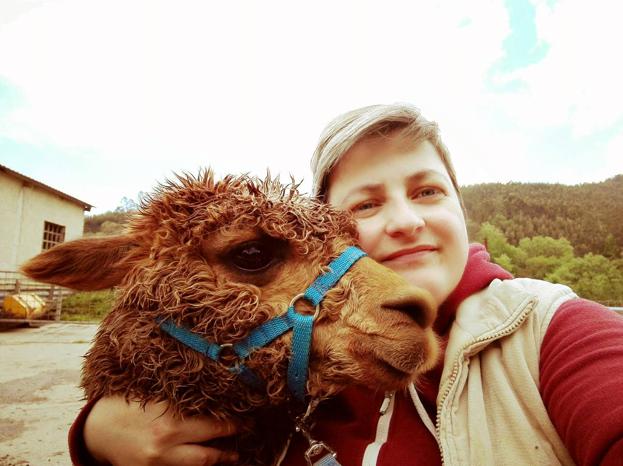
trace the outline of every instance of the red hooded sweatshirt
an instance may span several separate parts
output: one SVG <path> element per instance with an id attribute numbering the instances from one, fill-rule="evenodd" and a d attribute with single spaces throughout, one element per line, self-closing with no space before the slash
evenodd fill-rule
<path id="1" fill-rule="evenodd" d="M 554 316 L 542 343 L 540 359 L 540 392 L 551 419 L 574 460 L 581 465 L 623 466 L 623 318 L 597 303 L 581 299 L 564 302 Z M 325 442 L 337 452 L 337 459 L 344 466 L 361 465 L 366 447 L 375 441 L 381 406 L 385 397 L 384 393 L 353 385 L 320 406 L 315 414 L 314 438 Z M 376 465 L 398 466 L 441 465 L 441 458 L 437 443 L 418 414 L 408 393 L 396 393 L 387 439 L 380 447 Z M 441 307 L 434 325 L 435 331 L 446 340 L 458 306 L 464 299 L 485 288 L 495 279 L 512 279 L 511 274 L 489 261 L 489 255 L 481 244 L 470 245 L 469 257 L 464 274 L 456 289 Z M 418 382 L 418 394 L 433 423 L 436 415 L 436 399 L 443 367 L 441 363 Z M 77 466 L 90 464 L 89 457 L 84 447 L 83 434 L 84 423 L 93 403 L 89 403 L 83 409 L 70 430 L 69 441 L 72 460 Z M 305 466 L 304 454 L 307 444 L 299 435 L 294 437 L 282 466 Z M 522 464 L 519 457 L 516 464 Z"/>

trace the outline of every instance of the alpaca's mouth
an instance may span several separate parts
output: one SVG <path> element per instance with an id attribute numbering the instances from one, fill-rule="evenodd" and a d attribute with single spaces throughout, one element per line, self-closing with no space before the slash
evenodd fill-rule
<path id="1" fill-rule="evenodd" d="M 394 378 L 399 379 L 403 379 L 411 376 L 411 373 L 397 367 L 386 360 L 385 359 L 377 358 L 376 361 L 381 368 L 386 372 L 390 373 Z"/>
<path id="2" fill-rule="evenodd" d="M 420 374 L 427 369 L 431 361 L 435 357 L 429 346 L 428 341 L 424 340 L 416 343 L 411 341 L 406 345 L 401 345 L 404 341 L 401 342 L 393 341 L 388 345 L 376 345 L 372 348 L 367 357 L 373 371 L 380 374 L 388 380 L 392 380 L 391 384 L 402 387 L 411 382 Z"/>
<path id="3" fill-rule="evenodd" d="M 385 359 L 377 357 L 369 357 L 367 360 L 368 362 L 364 377 L 360 382 L 369 387 L 382 390 L 397 390 L 405 387 L 414 380 L 415 373 L 406 371 L 396 366 Z"/>
<path id="4" fill-rule="evenodd" d="M 377 355 L 369 354 L 367 358 L 367 373 L 362 381 L 365 385 L 384 390 L 394 390 L 404 388 L 416 378 L 419 371 L 420 365 L 412 366 L 407 368 L 391 358 Z"/>

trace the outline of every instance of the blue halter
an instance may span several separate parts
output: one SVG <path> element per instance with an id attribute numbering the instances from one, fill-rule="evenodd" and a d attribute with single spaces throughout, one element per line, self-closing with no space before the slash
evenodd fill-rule
<path id="1" fill-rule="evenodd" d="M 239 357 L 238 361 L 233 367 L 229 367 L 230 372 L 237 374 L 246 383 L 255 387 L 262 387 L 262 382 L 256 374 L 242 363 L 253 351 L 268 344 L 278 337 L 292 329 L 291 356 L 288 367 L 288 387 L 295 397 L 303 403 L 305 397 L 309 357 L 312 338 L 313 323 L 319 312 L 319 305 L 326 294 L 350 268 L 353 264 L 366 254 L 357 247 L 351 246 L 329 264 L 328 271 L 322 274 L 302 293 L 294 297 L 286 312 L 265 322 L 256 328 L 244 339 L 232 344 L 218 344 L 207 341 L 199 335 L 183 327 L 178 326 L 169 319 L 156 320 L 162 330 L 185 345 L 215 361 L 219 361 L 223 349 L 230 348 Z M 305 299 L 317 308 L 314 315 L 304 315 L 296 312 L 295 303 L 300 299 Z"/>

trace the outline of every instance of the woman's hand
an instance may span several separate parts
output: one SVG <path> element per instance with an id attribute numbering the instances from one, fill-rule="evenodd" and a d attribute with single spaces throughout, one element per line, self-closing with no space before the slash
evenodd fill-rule
<path id="1" fill-rule="evenodd" d="M 112 464 L 116 466 L 170 465 L 175 466 L 204 466 L 237 461 L 238 455 L 231 451 L 224 451 L 211 447 L 203 446 L 199 443 L 237 433 L 237 426 L 232 422 L 222 422 L 209 417 L 198 416 L 182 420 L 173 416 L 165 403 L 148 403 L 143 410 L 138 402 L 126 402 L 124 398 L 115 396 L 100 399 L 89 414 L 84 429 L 84 438 L 87 449 L 95 460 L 104 464 Z"/>

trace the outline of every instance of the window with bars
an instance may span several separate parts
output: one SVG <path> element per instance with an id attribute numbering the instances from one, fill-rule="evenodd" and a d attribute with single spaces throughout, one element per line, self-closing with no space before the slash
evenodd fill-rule
<path id="1" fill-rule="evenodd" d="M 61 225 L 58 225 L 44 220 L 44 233 L 43 237 L 42 250 L 46 250 L 49 249 L 55 245 L 63 242 L 65 238 L 65 227 Z"/>

